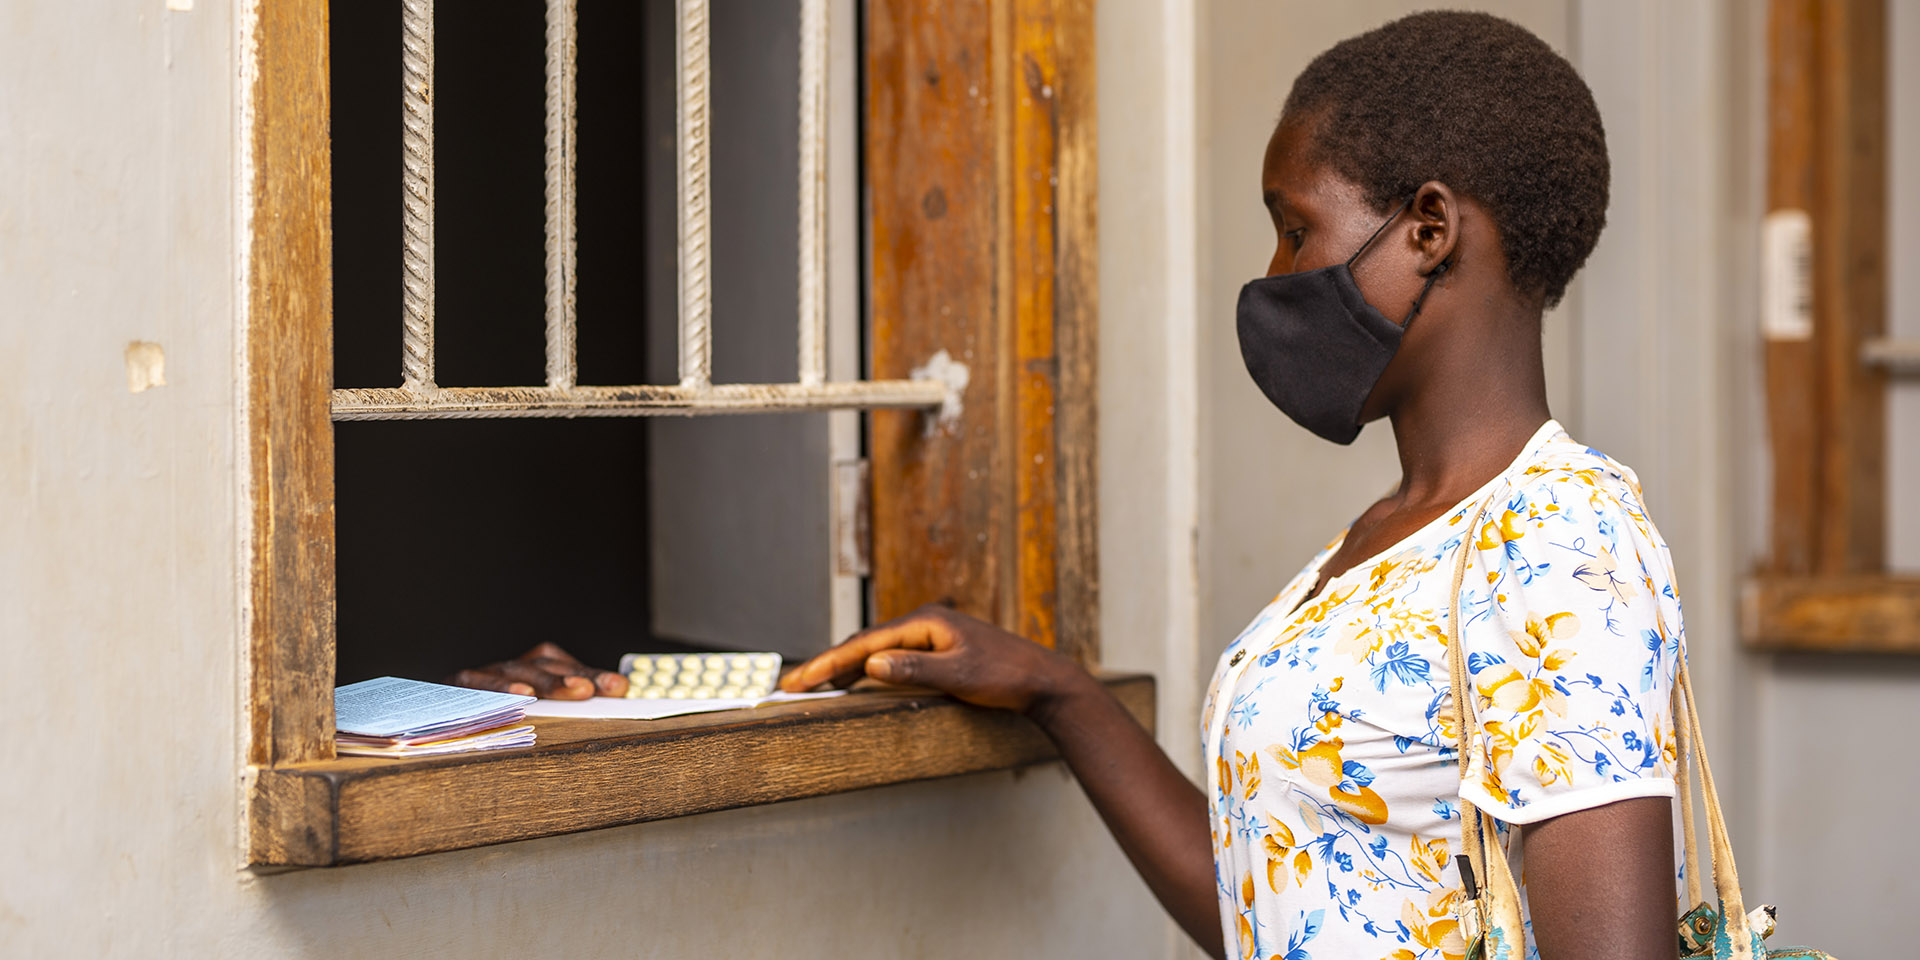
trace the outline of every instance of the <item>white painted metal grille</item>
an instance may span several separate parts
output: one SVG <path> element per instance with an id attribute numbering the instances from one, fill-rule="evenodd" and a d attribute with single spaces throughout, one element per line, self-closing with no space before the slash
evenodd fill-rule
<path id="1" fill-rule="evenodd" d="M 676 20 L 679 383 L 671 385 L 585 386 L 576 384 L 575 327 L 575 130 L 576 0 L 546 0 L 545 257 L 546 385 L 515 387 L 440 387 L 434 380 L 434 293 L 433 0 L 403 0 L 403 313 L 402 384 L 399 388 L 335 389 L 331 406 L 334 420 L 613 416 L 941 406 L 951 388 L 935 380 L 827 382 L 826 377 L 826 70 L 828 59 L 828 0 L 800 0 L 798 353 L 796 383 L 716 384 L 711 382 L 712 326 L 711 292 L 709 0 L 678 0 Z"/>

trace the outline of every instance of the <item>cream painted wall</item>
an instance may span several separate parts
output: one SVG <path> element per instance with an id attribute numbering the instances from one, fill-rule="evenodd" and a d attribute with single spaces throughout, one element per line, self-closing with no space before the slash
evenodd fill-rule
<path id="1" fill-rule="evenodd" d="M 1166 924 L 1074 785 L 1056 768 L 964 778 L 376 865 L 256 876 L 240 868 L 240 675 L 236 447 L 236 25 L 230 3 L 203 0 L 175 13 L 162 1 L 57 3 L 0 2 L 0 650 L 29 669 L 0 704 L 0 956 L 11 957 L 831 957 L 840 958 L 1130 956 L 1166 939 Z M 158 342 L 166 352 L 166 386 L 129 393 L 122 352 L 132 340 Z"/>
<path id="2" fill-rule="evenodd" d="M 1198 770 L 1200 689 L 1196 681 L 1198 446 L 1195 308 L 1199 218 L 1197 162 L 1202 150 L 1195 94 L 1198 80 L 1197 14 L 1188 0 L 1104 0 L 1098 5 L 1100 322 L 1098 406 L 1099 544 L 1102 660 L 1110 667 L 1156 674 L 1159 741 L 1190 776 Z M 1120 956 L 1197 958 L 1203 955 L 1157 907 L 1148 907 L 1159 929 Z"/>

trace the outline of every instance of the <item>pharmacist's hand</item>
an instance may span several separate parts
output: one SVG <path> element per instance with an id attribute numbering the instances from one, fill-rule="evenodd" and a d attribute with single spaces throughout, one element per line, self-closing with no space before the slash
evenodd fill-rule
<path id="1" fill-rule="evenodd" d="M 585 700 L 597 695 L 615 697 L 624 696 L 628 686 L 626 678 L 615 672 L 588 667 L 556 644 L 544 641 L 515 659 L 499 662 L 482 667 L 462 670 L 449 677 L 446 682 L 459 686 L 560 700 Z"/>
<path id="2" fill-rule="evenodd" d="M 942 606 L 928 605 L 906 616 L 857 634 L 787 673 L 779 683 L 783 690 L 802 693 L 824 684 L 845 687 L 864 675 L 887 683 L 931 687 L 977 705 L 1029 713 L 1075 683 L 1088 681 L 1088 675 L 1065 657 L 996 626 Z"/>

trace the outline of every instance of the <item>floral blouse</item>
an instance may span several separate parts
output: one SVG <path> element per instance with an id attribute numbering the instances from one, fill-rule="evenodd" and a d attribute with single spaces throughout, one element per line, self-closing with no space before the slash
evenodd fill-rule
<path id="1" fill-rule="evenodd" d="M 1456 920 L 1462 797 L 1506 824 L 1524 824 L 1629 798 L 1674 795 L 1675 745 L 1670 695 L 1684 640 L 1668 548 L 1645 513 L 1634 473 L 1548 421 L 1509 468 L 1476 494 L 1399 543 L 1330 580 L 1317 597 L 1303 602 L 1345 533 L 1321 551 L 1224 651 L 1207 694 L 1204 733 L 1218 897 L 1230 955 L 1261 960 L 1457 960 L 1465 951 Z M 1464 653 L 1485 734 L 1470 747 L 1465 776 L 1460 771 L 1446 645 L 1453 567 L 1464 544 L 1471 548 L 1461 599 Z M 1519 876 L 1516 830 L 1499 832 Z M 1464 529 L 1483 501 L 1491 500 L 1478 530 Z"/>

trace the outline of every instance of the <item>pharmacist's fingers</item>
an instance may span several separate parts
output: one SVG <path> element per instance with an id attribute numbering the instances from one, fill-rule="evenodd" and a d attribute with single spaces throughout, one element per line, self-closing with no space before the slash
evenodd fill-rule
<path id="1" fill-rule="evenodd" d="M 533 687 L 534 695 L 544 698 L 566 700 L 586 700 L 594 694 L 595 684 L 585 677 L 556 674 L 522 661 L 506 661 L 491 665 L 486 669 L 500 674 L 511 680 L 519 681 Z"/>
<path id="2" fill-rule="evenodd" d="M 550 641 L 543 641 L 533 647 L 516 659 L 527 661 L 539 660 L 543 659 L 563 662 L 576 667 L 585 666 L 579 659 L 558 645 Z"/>
<path id="3" fill-rule="evenodd" d="M 481 669 L 464 669 L 448 677 L 446 683 L 457 686 L 528 696 L 535 695 L 535 688 L 529 684 L 511 679 L 502 675 Z"/>
<path id="4" fill-rule="evenodd" d="M 594 670 L 594 675 L 589 678 L 594 684 L 599 695 L 609 697 L 622 697 L 627 694 L 629 687 L 629 681 L 627 677 L 616 672 L 603 670 Z"/>
<path id="5" fill-rule="evenodd" d="M 599 695 L 611 697 L 625 696 L 628 686 L 627 678 L 617 673 L 587 666 L 570 657 L 560 658 L 540 656 L 528 658 L 523 657 L 521 661 L 549 673 L 564 677 L 581 677 L 592 683 Z"/>
<path id="6" fill-rule="evenodd" d="M 855 636 L 806 662 L 782 679 L 781 688 L 790 692 L 810 690 L 824 683 L 845 686 L 866 674 L 865 665 L 869 657 L 884 650 L 900 649 L 919 650 L 944 649 L 952 644 L 952 630 L 946 623 L 934 616 L 917 613 L 876 627 Z"/>

